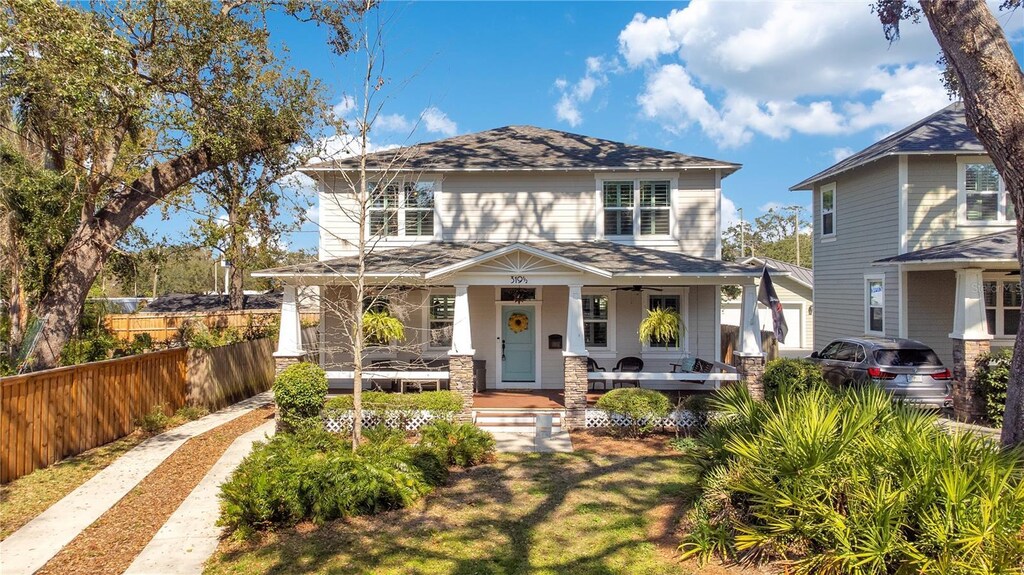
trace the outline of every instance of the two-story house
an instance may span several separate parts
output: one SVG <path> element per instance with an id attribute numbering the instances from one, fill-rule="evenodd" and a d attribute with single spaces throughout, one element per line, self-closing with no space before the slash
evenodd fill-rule
<path id="1" fill-rule="evenodd" d="M 834 338 L 861 335 L 912 338 L 931 346 L 955 373 L 954 408 L 960 417 L 975 418 L 979 408 L 972 390 L 974 357 L 994 347 L 1012 346 L 1020 317 L 1021 289 L 1017 263 L 1014 210 L 1000 177 L 978 139 L 967 125 L 962 103 L 954 103 L 791 187 L 813 192 L 814 228 L 814 341 L 818 350 Z"/>
<path id="2" fill-rule="evenodd" d="M 320 285 L 322 317 L 318 355 L 334 386 L 351 385 L 352 355 L 345 343 L 346 317 L 340 310 L 352 309 L 352 287 L 357 274 L 360 229 L 370 246 L 364 275 L 378 306 L 389 308 L 405 325 L 406 339 L 398 345 L 379 345 L 366 354 L 369 361 L 423 366 L 421 376 L 442 378 L 472 402 L 474 392 L 483 389 L 547 390 L 562 393 L 569 412 L 578 407 L 589 380 L 604 378 L 625 357 L 641 359 L 644 375 L 631 375 L 634 384 L 680 386 L 679 364 L 689 357 L 720 359 L 720 285 L 745 284 L 749 309 L 754 310 L 753 285 L 761 270 L 721 261 L 721 181 L 741 167 L 737 164 L 528 126 L 510 126 L 367 155 L 369 201 L 363 210 L 358 202 L 360 157 L 350 157 L 303 168 L 319 184 L 319 262 L 263 271 L 253 275 L 277 277 L 287 285 L 278 358 L 303 355 L 289 303 L 296 286 Z M 669 341 L 641 342 L 636 332 L 647 309 L 676 309 L 681 317 L 679 336 Z M 761 345 L 748 337 L 740 348 L 757 355 Z"/>

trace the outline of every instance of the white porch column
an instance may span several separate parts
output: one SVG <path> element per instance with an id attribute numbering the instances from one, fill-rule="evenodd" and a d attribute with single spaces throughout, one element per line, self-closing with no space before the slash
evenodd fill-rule
<path id="1" fill-rule="evenodd" d="M 956 269 L 956 292 L 954 306 L 953 332 L 949 334 L 950 338 L 965 340 L 989 340 L 993 338 L 988 332 L 985 314 L 982 269 L 978 268 Z"/>
<path id="2" fill-rule="evenodd" d="M 475 354 L 472 344 L 471 328 L 468 295 L 468 286 L 464 284 L 455 285 L 455 297 L 453 327 L 452 345 L 449 355 L 466 355 L 471 356 Z"/>
<path id="3" fill-rule="evenodd" d="M 582 285 L 568 285 L 568 300 L 566 334 L 566 343 L 563 356 L 589 356 L 585 345 L 584 326 L 582 304 Z"/>
<path id="4" fill-rule="evenodd" d="M 760 324 L 757 311 L 757 286 L 752 284 L 743 286 L 739 337 L 737 354 L 745 356 L 763 356 Z"/>
<path id="5" fill-rule="evenodd" d="M 303 355 L 300 327 L 300 319 L 297 301 L 297 290 L 296 286 L 285 285 L 283 291 L 283 300 L 282 304 L 278 346 L 274 356 L 294 357 Z"/>

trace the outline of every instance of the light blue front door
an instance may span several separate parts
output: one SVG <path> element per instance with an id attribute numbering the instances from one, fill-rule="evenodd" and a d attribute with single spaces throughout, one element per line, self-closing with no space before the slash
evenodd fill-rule
<path id="1" fill-rule="evenodd" d="M 535 311 L 533 307 L 527 306 L 508 305 L 502 307 L 502 382 L 535 382 L 536 326 L 534 319 Z"/>

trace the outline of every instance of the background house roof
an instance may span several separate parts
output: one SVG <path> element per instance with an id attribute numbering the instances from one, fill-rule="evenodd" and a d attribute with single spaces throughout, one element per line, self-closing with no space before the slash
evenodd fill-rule
<path id="1" fill-rule="evenodd" d="M 741 168 L 738 164 L 553 130 L 529 126 L 507 126 L 499 128 L 406 147 L 367 154 L 368 168 L 373 171 L 474 171 L 525 170 L 584 170 L 722 168 L 724 177 Z M 306 166 L 303 171 L 333 170 L 353 170 L 359 168 L 359 156 L 345 158 Z"/>
<path id="2" fill-rule="evenodd" d="M 583 242 L 530 242 L 523 245 L 608 272 L 614 276 L 629 276 L 649 274 L 676 275 L 728 275 L 756 277 L 760 272 L 742 264 L 702 258 L 647 248 L 628 246 L 607 241 Z M 403 275 L 422 278 L 426 274 L 471 259 L 484 257 L 498 250 L 516 244 L 487 242 L 466 243 L 454 242 L 435 242 L 408 248 L 374 251 L 366 257 L 367 273 L 379 275 Z M 355 273 L 357 261 L 355 255 L 329 260 L 275 268 L 254 272 L 253 276 L 335 276 Z"/>
<path id="3" fill-rule="evenodd" d="M 760 266 L 767 266 L 770 271 L 788 272 L 791 279 L 812 289 L 814 284 L 814 275 L 812 269 L 800 266 L 772 258 L 756 256 L 752 256 L 745 259 L 740 262 L 749 265 Z"/>
<path id="4" fill-rule="evenodd" d="M 935 263 L 947 261 L 977 260 L 981 261 L 1004 260 L 1016 262 L 1017 256 L 1017 246 L 1016 231 L 1012 229 L 931 247 L 875 261 L 876 264 L 895 263 Z"/>
<path id="5" fill-rule="evenodd" d="M 967 124 L 964 108 L 962 102 L 956 102 L 943 109 L 885 138 L 876 143 L 791 187 L 791 191 L 813 189 L 813 184 L 841 173 L 887 156 L 902 154 L 926 154 L 960 152 L 983 154 L 988 153 Z"/>
<path id="6" fill-rule="evenodd" d="M 228 311 L 228 296 L 219 294 L 168 294 L 152 300 L 145 308 L 144 312 L 158 312 L 171 313 Z M 247 310 L 264 309 L 280 309 L 282 300 L 282 292 L 271 293 L 243 295 L 243 309 Z"/>

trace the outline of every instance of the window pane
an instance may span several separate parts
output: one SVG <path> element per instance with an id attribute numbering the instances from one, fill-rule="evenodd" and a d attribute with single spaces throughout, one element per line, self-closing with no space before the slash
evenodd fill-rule
<path id="1" fill-rule="evenodd" d="M 1004 307 L 1013 307 L 1020 308 L 1021 304 L 1021 288 L 1020 284 L 1014 281 L 1003 282 L 1003 303 Z"/>
<path id="2" fill-rule="evenodd" d="M 657 309 L 664 309 L 679 310 L 679 296 L 673 296 L 651 295 L 649 298 L 649 305 L 648 309 L 652 310 Z M 679 346 L 677 339 L 673 339 L 667 342 L 653 341 L 649 342 L 649 347 L 656 348 L 674 348 Z"/>
<path id="3" fill-rule="evenodd" d="M 405 189 L 405 207 L 410 208 L 432 208 L 434 205 L 434 192 L 433 183 L 429 182 L 423 182 L 414 184 L 406 184 Z"/>
<path id="4" fill-rule="evenodd" d="M 599 295 L 582 296 L 583 312 L 584 319 L 597 319 L 606 320 L 608 317 L 608 300 L 607 296 Z"/>
<path id="5" fill-rule="evenodd" d="M 1006 211 L 1005 220 L 1012 221 L 1016 220 L 1016 212 L 1010 195 L 1008 192 L 1004 194 L 1005 206 L 1005 213 Z"/>
<path id="6" fill-rule="evenodd" d="M 869 297 L 869 306 L 876 307 L 880 307 L 884 306 L 884 283 L 880 281 L 868 281 Z"/>
<path id="7" fill-rule="evenodd" d="M 640 182 L 640 205 L 647 207 L 670 206 L 669 181 L 657 181 L 655 182 Z"/>
<path id="8" fill-rule="evenodd" d="M 454 296 L 431 296 L 430 307 L 430 318 L 435 320 L 440 319 L 445 319 L 452 320 L 454 317 Z"/>
<path id="9" fill-rule="evenodd" d="M 822 235 L 832 235 L 834 232 L 834 213 L 826 213 L 822 215 Z"/>
<path id="10" fill-rule="evenodd" d="M 391 184 L 382 189 L 379 185 L 373 190 L 371 198 L 372 202 L 372 207 L 377 208 L 398 208 L 398 185 Z"/>
<path id="11" fill-rule="evenodd" d="M 398 233 L 398 228 L 397 211 L 393 210 L 372 210 L 370 213 L 370 233 L 374 235 L 391 236 L 396 236 Z"/>
<path id="12" fill-rule="evenodd" d="M 670 214 L 668 209 L 640 209 L 640 233 L 643 235 L 664 235 L 669 233 Z"/>
<path id="13" fill-rule="evenodd" d="M 604 207 L 633 207 L 633 182 L 604 182 Z"/>
<path id="14" fill-rule="evenodd" d="M 405 232 L 407 236 L 432 236 L 433 232 L 434 214 L 432 210 L 418 209 L 411 210 L 407 209 L 405 215 L 405 224 L 406 228 Z"/>
<path id="15" fill-rule="evenodd" d="M 985 305 L 987 307 L 995 307 L 997 304 L 997 282 L 993 281 L 983 281 L 983 293 Z"/>
<path id="16" fill-rule="evenodd" d="M 633 214 L 632 210 L 612 209 L 605 209 L 605 229 L 604 231 L 606 235 L 633 235 Z"/>
<path id="17" fill-rule="evenodd" d="M 1017 334 L 1020 318 L 1020 309 L 1014 309 L 1012 310 L 1008 309 L 1003 311 L 1003 322 L 1004 320 L 1003 329 L 1004 335 L 1015 335 Z"/>
<path id="18" fill-rule="evenodd" d="M 883 332 L 883 317 L 881 308 L 872 307 L 870 311 L 869 330 L 876 332 Z"/>
<path id="19" fill-rule="evenodd" d="M 966 199 L 966 216 L 968 221 L 978 221 L 993 220 L 997 219 L 998 209 L 998 195 L 995 193 L 979 192 L 968 192 Z"/>
<path id="20" fill-rule="evenodd" d="M 995 191 L 999 190 L 999 175 L 993 164 L 984 163 L 986 164 L 968 164 L 965 169 L 966 183 L 966 192 Z"/>
<path id="21" fill-rule="evenodd" d="M 986 318 L 987 330 L 990 335 L 996 335 L 996 309 L 986 309 Z"/>
<path id="22" fill-rule="evenodd" d="M 834 208 L 834 190 L 830 190 L 822 192 L 822 211 L 832 211 Z"/>
<path id="23" fill-rule="evenodd" d="M 448 322 L 430 322 L 430 347 L 450 347 L 452 340 L 453 324 Z"/>
<path id="24" fill-rule="evenodd" d="M 941 362 L 936 354 L 931 349 L 882 349 L 874 352 L 875 359 L 878 364 L 885 366 L 918 366 L 927 365 L 936 366 L 941 365 Z"/>
<path id="25" fill-rule="evenodd" d="M 587 322 L 584 324 L 585 336 L 585 345 L 588 347 L 607 347 L 608 343 L 607 336 L 607 322 Z"/>

